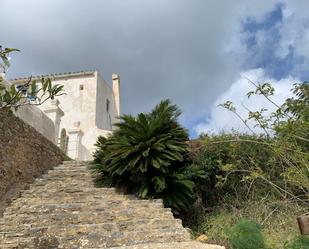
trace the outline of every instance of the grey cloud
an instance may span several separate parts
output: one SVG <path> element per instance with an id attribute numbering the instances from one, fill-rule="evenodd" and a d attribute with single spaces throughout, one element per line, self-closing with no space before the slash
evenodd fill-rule
<path id="1" fill-rule="evenodd" d="M 122 104 L 124 113 L 135 113 L 148 110 L 161 99 L 170 98 L 184 110 L 183 123 L 189 126 L 206 115 L 210 105 L 220 93 L 229 86 L 240 70 L 241 58 L 236 58 L 226 49 L 240 32 L 241 22 L 248 16 L 259 19 L 272 10 L 278 1 L 251 1 L 239 0 L 235 1 L 225 0 L 218 1 L 202 0 L 95 0 L 90 1 L 68 0 L 64 1 L 60 0 L 1 0 L 0 5 L 1 14 L 0 19 L 1 26 L 0 41 L 2 45 L 20 48 L 22 53 L 14 56 L 9 76 L 23 76 L 35 74 L 97 69 L 108 82 L 113 72 L 120 73 L 122 78 Z"/>

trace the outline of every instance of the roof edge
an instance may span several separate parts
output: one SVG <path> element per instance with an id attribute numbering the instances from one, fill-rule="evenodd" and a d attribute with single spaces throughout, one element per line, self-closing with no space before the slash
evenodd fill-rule
<path id="1" fill-rule="evenodd" d="M 42 78 L 51 78 L 52 80 L 59 79 L 70 78 L 74 77 L 87 76 L 94 76 L 97 71 L 93 70 L 91 71 L 80 71 L 76 72 L 58 73 L 32 76 L 32 80 L 38 80 Z M 12 83 L 22 83 L 28 80 L 29 80 L 30 76 L 29 77 L 25 77 L 9 79 L 8 81 Z"/>

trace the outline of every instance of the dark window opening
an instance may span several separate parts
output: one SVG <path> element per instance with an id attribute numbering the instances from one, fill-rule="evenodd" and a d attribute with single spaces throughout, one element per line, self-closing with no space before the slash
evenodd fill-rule
<path id="1" fill-rule="evenodd" d="M 109 113 L 110 106 L 110 102 L 108 98 L 106 101 L 106 112 Z"/>
<path id="2" fill-rule="evenodd" d="M 80 85 L 79 88 L 80 90 L 84 90 L 84 85 Z"/>
<path id="3" fill-rule="evenodd" d="M 27 90 L 28 90 L 26 86 L 22 85 L 17 85 L 16 87 L 17 91 L 20 91 L 24 96 L 27 95 Z"/>

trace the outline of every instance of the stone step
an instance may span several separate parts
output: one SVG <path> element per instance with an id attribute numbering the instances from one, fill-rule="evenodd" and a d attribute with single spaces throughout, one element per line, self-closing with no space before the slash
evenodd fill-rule
<path id="1" fill-rule="evenodd" d="M 18 219 L 18 215 L 22 214 L 27 215 L 49 214 L 52 213 L 56 214 L 60 213 L 81 212 L 106 212 L 106 215 L 109 214 L 113 217 L 116 215 L 122 216 L 133 217 L 132 218 L 138 215 L 146 217 L 153 215 L 158 215 L 164 213 L 171 213 L 171 210 L 168 208 L 162 208 L 160 204 L 155 205 L 155 204 L 144 205 L 138 202 L 134 205 L 115 205 L 114 207 L 104 202 L 103 203 L 88 206 L 83 203 L 53 204 L 46 204 L 34 206 L 28 206 L 20 208 L 8 208 L 4 213 L 4 220 L 10 217 Z M 112 200 L 110 203 L 113 204 Z"/>
<path id="2" fill-rule="evenodd" d="M 20 247 L 19 246 L 19 245 L 15 243 L 11 244 L 2 244 L 0 241 L 0 248 L 3 249 L 13 249 L 22 248 Z M 28 246 L 26 249 L 30 249 Z"/>
<path id="3" fill-rule="evenodd" d="M 31 188 L 28 190 L 24 190 L 21 194 L 21 198 L 25 197 L 29 198 L 34 197 L 41 197 L 43 198 L 47 196 L 71 196 L 84 195 L 88 194 L 95 195 L 103 197 L 106 195 L 120 195 L 122 196 L 124 194 L 117 193 L 114 189 L 104 188 L 97 188 L 89 187 L 81 188 L 78 186 L 71 186 L 63 187 L 55 188 L 57 187 L 52 188 L 51 186 L 47 186 L 46 188 Z M 134 195 L 130 195 L 128 196 L 132 196 Z"/>
<path id="4" fill-rule="evenodd" d="M 87 191 L 91 189 L 94 191 L 103 191 L 107 192 L 120 193 L 114 188 L 107 188 L 103 187 L 97 188 L 93 186 L 93 182 L 82 181 L 78 181 L 74 180 L 66 182 L 62 181 L 48 181 L 41 179 L 30 185 L 29 189 L 23 191 L 23 193 L 27 193 L 36 192 L 36 193 L 50 191 L 73 189 L 79 191 L 83 191 L 85 188 Z"/>
<path id="5" fill-rule="evenodd" d="M 18 202 L 27 203 L 28 199 L 30 202 L 28 203 L 33 203 L 34 201 L 53 200 L 65 200 L 69 199 L 73 201 L 74 200 L 81 200 L 79 199 L 84 198 L 88 199 L 89 198 L 105 200 L 108 199 L 115 198 L 115 200 L 132 200 L 137 199 L 136 196 L 132 195 L 117 194 L 112 192 L 105 193 L 104 191 L 100 191 L 96 192 L 93 195 L 91 191 L 87 192 L 78 192 L 77 190 L 67 189 L 68 190 L 63 190 L 58 193 L 54 192 L 40 193 L 22 194 L 20 198 L 15 200 L 13 204 Z"/>
<path id="6" fill-rule="evenodd" d="M 152 210 L 148 213 L 144 211 L 136 210 L 132 210 L 128 211 L 124 210 L 117 210 L 109 211 L 111 210 L 99 211 L 88 211 L 88 210 L 68 212 L 55 212 L 51 214 L 47 212 L 37 213 L 20 213 L 18 216 L 13 214 L 6 214 L 0 227 L 0 232 L 5 232 L 5 229 L 11 228 L 13 230 L 19 227 L 20 224 L 29 224 L 34 223 L 45 222 L 46 219 L 53 223 L 58 221 L 64 223 L 74 223 L 78 220 L 87 222 L 91 222 L 91 216 L 93 219 L 93 223 L 100 222 L 118 222 L 127 221 L 135 219 L 172 219 L 174 218 L 171 212 L 167 210 L 163 209 L 164 210 Z M 69 219 L 66 221 L 61 221 L 60 219 L 61 217 Z M 78 214 L 78 217 L 74 220 L 73 219 L 75 214 Z M 39 217 L 42 221 L 36 221 Z M 3 224 L 4 221 L 7 224 Z"/>
<path id="7" fill-rule="evenodd" d="M 61 164 L 55 167 L 54 168 L 54 169 L 61 168 L 89 168 L 89 164 Z"/>
<path id="8" fill-rule="evenodd" d="M 54 172 L 75 172 L 73 171 L 78 172 L 86 172 L 90 174 L 91 174 L 91 171 L 88 170 L 88 166 L 72 166 L 74 167 L 68 166 L 60 166 L 56 167 L 46 172 L 56 171 Z"/>
<path id="9" fill-rule="evenodd" d="M 107 248 L 109 249 L 225 249 L 225 247 L 216 245 L 202 243 L 196 242 L 174 242 L 170 243 L 152 243 L 142 244 L 131 246 L 110 247 Z M 0 247 L 0 248 L 5 249 L 16 249 L 18 245 L 14 244 L 10 246 L 4 246 Z M 105 249 L 108 247 L 86 247 L 89 249 Z M 28 247 L 24 249 L 27 249 L 34 248 L 36 247 Z"/>
<path id="10" fill-rule="evenodd" d="M 150 229 L 152 225 L 164 227 L 171 226 L 169 227 L 177 226 L 181 226 L 181 220 L 172 218 L 174 217 L 169 213 L 156 214 L 141 215 L 137 213 L 133 216 L 125 216 L 107 215 L 103 212 L 92 213 L 88 212 L 81 213 L 65 213 L 45 215 L 38 215 L 34 218 L 33 216 L 26 215 L 20 216 L 12 222 L 11 218 L 5 218 L 1 224 L 0 222 L 0 233 L 3 234 L 10 232 L 19 231 L 28 229 L 31 224 L 31 228 L 38 227 L 55 226 L 93 224 L 104 224 L 108 227 L 115 230 L 125 227 L 129 229 L 127 230 L 134 229 L 141 226 L 149 226 Z M 143 227 L 146 229 L 148 227 Z"/>
<path id="11" fill-rule="evenodd" d="M 67 164 L 74 165 L 82 165 L 87 164 L 90 162 L 88 161 L 63 161 L 62 164 L 65 165 L 69 165 Z"/>
<path id="12" fill-rule="evenodd" d="M 63 181 L 67 182 L 72 180 L 73 179 L 75 180 L 73 181 L 79 182 L 83 182 L 87 180 L 92 180 L 92 177 L 90 176 L 80 177 L 80 178 L 73 175 L 73 176 L 62 177 L 62 176 L 51 175 L 47 174 L 49 175 L 43 175 L 40 179 L 44 180 L 53 181 Z"/>
<path id="13" fill-rule="evenodd" d="M 1 240 L 0 243 L 0 248 L 3 249 L 38 249 L 33 243 L 33 238 L 20 238 L 16 237 L 15 239 L 9 241 L 7 240 Z"/>
<path id="14" fill-rule="evenodd" d="M 74 170 L 70 171 L 63 171 L 57 170 L 59 171 L 53 170 L 51 171 L 50 171 L 46 174 L 42 176 L 55 176 L 71 178 L 72 177 L 90 177 L 91 179 L 91 174 L 89 172 L 81 171 L 83 170 L 78 171 Z"/>
<path id="15" fill-rule="evenodd" d="M 69 181 L 57 180 L 42 179 L 38 179 L 32 184 L 30 184 L 30 189 L 33 188 L 37 189 L 40 188 L 44 188 L 45 186 L 45 189 L 50 188 L 54 188 L 58 186 L 59 189 L 73 186 L 82 188 L 87 187 L 93 187 L 93 185 L 94 185 L 92 181 L 79 180 L 73 179 Z"/>
<path id="16" fill-rule="evenodd" d="M 68 166 L 58 166 L 54 168 L 46 172 L 48 172 L 48 173 L 53 171 L 56 172 L 83 172 L 91 174 L 91 171 L 88 170 L 88 166 L 72 166 L 74 167 Z"/>
<path id="17" fill-rule="evenodd" d="M 85 188 L 91 188 L 93 187 L 93 183 L 92 182 L 84 181 L 79 181 L 73 180 L 69 182 L 65 182 L 60 180 L 58 181 L 53 181 L 44 179 L 40 179 L 30 185 L 30 189 L 34 189 L 38 191 L 41 189 L 47 190 L 48 189 L 53 189 L 57 188 L 60 189 L 64 189 L 74 187 L 82 189 Z M 58 188 L 57 186 L 58 184 Z"/>
<path id="18" fill-rule="evenodd" d="M 85 172 L 88 170 L 86 169 L 82 169 L 78 170 L 74 169 L 54 169 L 54 170 L 46 172 L 47 173 L 42 176 L 49 175 L 55 175 L 64 176 L 68 177 L 70 175 L 83 176 L 88 177 L 92 177 L 92 174 L 89 172 Z"/>
<path id="19" fill-rule="evenodd" d="M 68 184 L 71 180 L 75 182 L 81 182 L 81 183 L 86 181 L 93 184 L 92 179 L 94 179 L 90 176 L 76 177 L 77 176 L 67 177 L 58 176 L 50 175 L 44 175 L 39 179 L 36 181 L 42 180 L 40 181 L 45 180 L 52 181 L 50 180 L 56 181 L 60 181 Z"/>
<path id="20" fill-rule="evenodd" d="M 91 171 L 88 171 L 89 167 L 89 165 L 60 165 L 58 166 L 53 168 L 53 170 L 58 170 L 56 169 L 62 170 L 60 169 L 65 170 L 84 170 L 89 172 Z"/>
<path id="21" fill-rule="evenodd" d="M 76 177 L 64 177 L 48 175 L 46 175 L 39 179 L 44 182 L 45 181 L 47 183 L 53 181 L 58 182 L 62 182 L 68 185 L 70 184 L 70 181 L 77 184 L 78 183 L 82 184 L 83 183 L 87 182 L 92 184 L 93 187 L 94 183 L 92 181 L 93 178 L 89 176 L 90 177 L 80 177 L 82 178 Z"/>
<path id="22" fill-rule="evenodd" d="M 216 245 L 206 244 L 194 241 L 190 241 L 188 242 L 180 242 L 160 243 L 154 243 L 142 244 L 131 246 L 111 247 L 108 249 L 224 249 L 224 247 Z M 104 249 L 101 247 L 102 248 L 95 247 L 97 248 L 92 247 L 88 247 L 88 249 Z"/>
<path id="23" fill-rule="evenodd" d="M 111 190 L 99 189 L 100 188 L 91 190 L 91 188 L 85 188 L 85 191 L 83 191 L 79 188 L 68 188 L 64 189 L 59 189 L 57 193 L 57 189 L 37 190 L 32 189 L 29 191 L 21 193 L 19 198 L 16 198 L 12 201 L 11 206 L 17 206 L 34 203 L 35 202 L 43 202 L 47 203 L 51 201 L 59 200 L 59 201 L 63 200 L 72 201 L 76 200 L 78 202 L 83 201 L 83 199 L 100 199 L 103 201 L 107 199 L 122 200 L 135 200 L 138 198 L 134 195 L 129 195 L 119 194 Z"/>
<path id="24" fill-rule="evenodd" d="M 70 220 L 74 219 L 76 214 L 79 218 L 75 218 L 76 220 L 87 221 L 91 221 L 92 217 L 94 223 L 97 221 L 104 222 L 121 221 L 129 221 L 135 219 L 173 219 L 173 216 L 169 209 L 164 209 L 150 210 L 147 213 L 146 210 L 133 209 L 123 210 L 113 210 L 105 209 L 107 210 L 95 211 L 82 211 L 62 212 L 40 213 L 36 213 L 34 216 L 32 212 L 22 213 L 18 213 L 6 214 L 0 222 L 0 231 L 3 232 L 10 227 L 13 229 L 16 228 L 18 229 L 18 224 L 24 223 L 25 224 L 30 224 L 32 221 L 37 223 L 37 219 L 44 220 L 48 220 L 52 223 L 62 218 L 66 218 Z"/>
<path id="25" fill-rule="evenodd" d="M 105 231 L 96 231 L 86 232 L 86 230 L 81 229 L 80 231 L 72 230 L 68 228 L 65 233 L 59 234 L 59 231 L 55 234 L 48 232 L 49 236 L 53 236 L 56 240 L 57 239 L 60 245 L 59 248 L 67 248 L 65 249 L 74 248 L 89 248 L 98 247 L 105 248 L 121 246 L 126 245 L 136 245 L 146 243 L 150 243 L 154 242 L 161 243 L 175 241 L 179 242 L 182 241 L 186 241 L 190 240 L 190 234 L 183 229 L 173 228 L 167 228 L 147 230 L 147 234 L 145 231 L 134 231 L 116 232 L 108 233 Z M 23 242 L 28 244 L 33 243 L 36 237 L 44 237 L 45 231 L 34 230 L 28 234 L 17 234 L 17 237 L 12 233 L 12 237 L 5 238 L 3 242 L 0 242 L 4 245 L 8 244 L 6 241 L 10 242 L 8 243 L 18 244 Z M 36 248 L 31 246 L 28 248 Z"/>
<path id="26" fill-rule="evenodd" d="M 92 174 L 84 167 L 80 168 L 61 168 L 57 167 L 59 168 L 55 168 L 46 172 L 49 174 L 50 173 L 61 173 L 65 174 L 70 173 L 86 173 L 90 175 Z"/>
<path id="27" fill-rule="evenodd" d="M 86 241 L 89 243 L 85 244 L 86 248 L 89 247 L 93 247 L 104 246 L 108 248 L 111 247 L 126 245 L 133 245 L 145 243 L 158 242 L 183 241 L 187 241 L 191 238 L 190 234 L 182 229 L 172 228 L 167 229 L 160 229 L 143 231 L 121 232 L 117 232 L 107 236 L 105 236 L 100 233 L 96 233 L 86 234 L 80 237 L 80 240 L 74 243 L 70 243 L 70 237 L 61 238 L 60 243 L 62 242 L 64 246 L 78 245 L 79 247 L 83 244 L 79 241 Z"/>
<path id="28" fill-rule="evenodd" d="M 81 163 L 77 164 L 61 164 L 53 168 L 64 168 L 68 167 L 66 168 L 71 168 L 75 167 L 77 168 L 81 167 L 79 168 L 84 167 L 89 167 L 89 164 L 85 163 Z"/>
<path id="29" fill-rule="evenodd" d="M 59 174 L 61 173 L 66 174 L 70 173 L 74 174 L 75 173 L 91 175 L 90 171 L 85 167 L 73 168 L 75 167 L 69 168 L 62 168 L 56 167 L 58 168 L 55 168 L 51 170 L 47 171 L 47 174 Z"/>
<path id="30" fill-rule="evenodd" d="M 31 208 L 34 206 L 41 205 L 61 204 L 79 203 L 82 204 L 87 200 L 91 205 L 92 202 L 95 206 L 98 202 L 102 203 L 107 202 L 111 203 L 120 202 L 124 202 L 128 200 L 138 200 L 134 197 L 133 197 L 122 195 L 94 195 L 84 194 L 86 195 L 79 194 L 71 195 L 71 196 L 68 194 L 64 195 L 56 196 L 58 195 L 51 195 L 48 199 L 48 196 L 30 197 L 29 198 L 25 197 L 20 198 L 11 204 L 10 208 L 12 209 L 15 208 L 15 210 L 27 206 Z M 121 205 L 123 208 L 122 204 L 118 204 Z"/>
<path id="31" fill-rule="evenodd" d="M 162 200 L 138 200 L 135 196 L 118 193 L 115 188 L 95 188 L 92 176 L 89 171 L 87 162 L 80 162 L 68 161 L 51 170 L 31 184 L 29 189 L 22 192 L 20 198 L 15 199 L 5 211 L 0 222 L 0 249 L 26 249 L 51 248 L 66 249 L 89 248 L 95 249 L 108 248 L 138 249 L 151 248 L 157 249 L 162 248 L 172 249 L 176 248 L 185 249 L 219 249 L 219 247 L 210 247 L 190 240 L 190 233 L 183 228 L 181 220 L 174 218 L 170 208 L 164 208 Z"/>
<path id="32" fill-rule="evenodd" d="M 93 194 L 90 193 L 92 192 L 75 192 L 72 190 L 68 190 L 68 192 L 63 192 L 65 191 L 60 192 L 58 195 L 54 192 L 44 193 L 23 194 L 20 198 L 15 200 L 12 204 L 13 206 L 19 204 L 17 203 L 30 204 L 35 202 L 39 202 L 50 203 L 51 199 L 53 201 L 66 201 L 70 200 L 74 202 L 75 199 L 76 201 L 77 202 L 84 202 L 84 200 L 82 199 L 89 200 L 93 199 L 105 201 L 106 200 L 114 200 L 116 201 L 121 200 L 125 201 L 126 200 L 137 200 L 137 197 L 133 195 L 128 195 L 112 193 L 97 192 Z M 69 192 L 72 191 L 72 193 Z"/>
<path id="33" fill-rule="evenodd" d="M 29 224 L 20 224 L 18 231 L 14 230 L 10 227 L 2 228 L 4 230 L 0 233 L 4 235 L 4 239 L 8 238 L 21 237 L 31 237 L 33 233 L 37 233 L 38 231 L 50 234 L 53 234 L 61 236 L 83 235 L 96 232 L 101 234 L 105 236 L 109 236 L 111 234 L 129 232 L 141 232 L 147 230 L 170 229 L 182 229 L 182 225 L 181 220 L 173 219 L 139 219 L 123 221 L 113 222 L 107 222 L 103 223 L 97 222 L 88 222 L 70 223 L 62 224 L 43 222 L 31 223 L 31 228 Z"/>
<path id="34" fill-rule="evenodd" d="M 89 199 L 85 199 L 75 200 L 75 202 L 68 201 L 66 204 L 66 200 L 61 198 L 60 199 L 63 203 L 51 200 L 47 200 L 38 198 L 33 198 L 25 199 L 24 203 L 22 199 L 18 199 L 12 203 L 10 207 L 7 208 L 7 210 L 16 211 L 22 211 L 26 210 L 30 211 L 39 210 L 39 211 L 43 208 L 58 208 L 62 210 L 78 207 L 91 208 L 91 210 L 99 210 L 112 208 L 116 209 L 121 208 L 142 208 L 146 209 L 151 208 L 163 208 L 163 204 L 161 200 L 142 200 L 125 198 L 125 195 L 119 195 L 108 197 L 110 196 L 106 195 L 99 199 L 94 197 L 94 200 Z M 88 198 L 92 198 L 91 196 Z M 42 200 L 42 202 L 39 201 Z"/>

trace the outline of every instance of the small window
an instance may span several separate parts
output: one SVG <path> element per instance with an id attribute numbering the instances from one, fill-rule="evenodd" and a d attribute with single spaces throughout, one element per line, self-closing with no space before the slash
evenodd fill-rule
<path id="1" fill-rule="evenodd" d="M 23 85 L 16 85 L 16 91 L 20 93 L 30 101 L 34 101 L 38 98 L 37 97 L 36 95 L 32 95 L 28 92 L 28 88 L 30 87 Z"/>
<path id="2" fill-rule="evenodd" d="M 16 88 L 17 91 L 20 91 L 25 97 L 27 94 L 27 87 L 23 85 L 17 85 Z"/>
<path id="3" fill-rule="evenodd" d="M 109 113 L 110 103 L 109 99 L 106 99 L 106 112 Z"/>
<path id="4" fill-rule="evenodd" d="M 80 90 L 84 90 L 84 85 L 80 85 L 79 88 Z"/>

